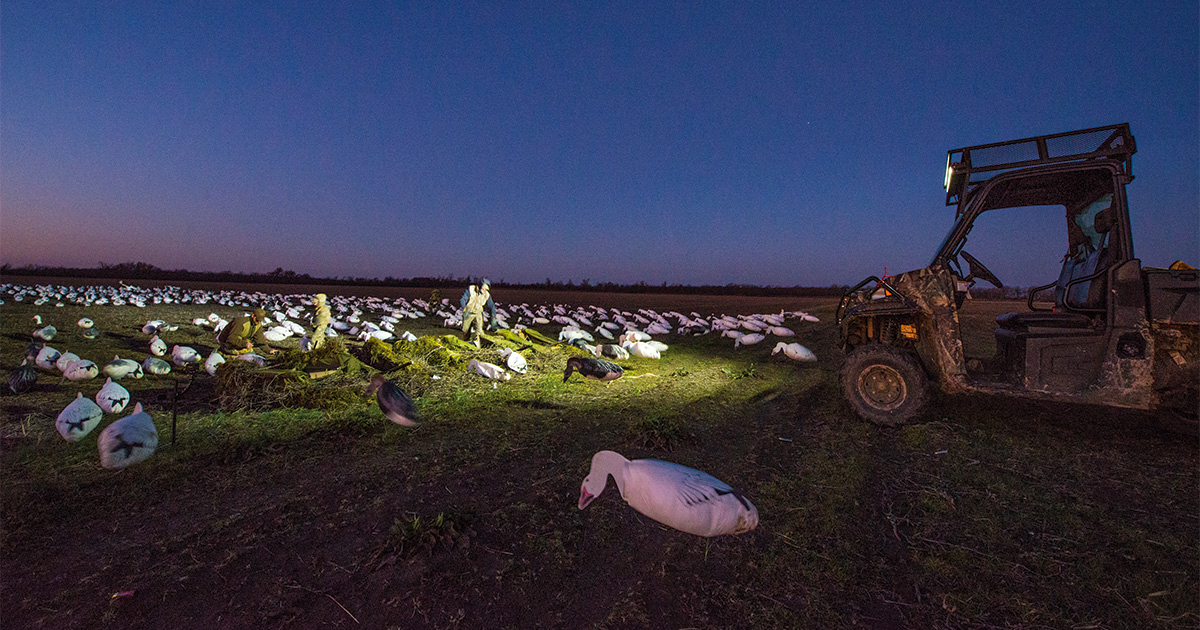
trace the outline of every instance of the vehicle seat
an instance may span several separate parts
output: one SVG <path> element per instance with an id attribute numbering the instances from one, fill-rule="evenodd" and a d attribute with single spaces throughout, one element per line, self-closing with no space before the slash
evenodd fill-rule
<path id="1" fill-rule="evenodd" d="M 1084 313 L 1068 310 L 1064 304 L 1076 309 L 1102 311 L 1106 304 L 1107 277 L 1102 273 L 1092 279 L 1070 285 L 1072 281 L 1105 271 L 1112 263 L 1111 249 L 1108 245 L 1108 235 L 1113 223 L 1111 210 L 1104 210 L 1095 215 L 1095 231 L 1100 237 L 1099 248 L 1088 251 L 1086 255 L 1066 255 L 1058 280 L 1053 284 L 1055 305 L 1053 311 L 1010 312 L 999 316 L 996 320 L 999 329 L 1023 333 L 1031 328 L 1089 328 L 1093 323 L 1093 316 Z"/>

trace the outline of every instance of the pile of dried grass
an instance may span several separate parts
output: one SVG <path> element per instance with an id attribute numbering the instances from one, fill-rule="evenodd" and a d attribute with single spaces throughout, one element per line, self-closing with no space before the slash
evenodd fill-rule
<path id="1" fill-rule="evenodd" d="M 303 371 L 295 370 L 263 369 L 245 361 L 230 361 L 219 366 L 215 374 L 215 391 L 217 404 L 223 410 L 229 411 L 242 410 L 257 411 L 281 408 L 331 409 L 363 402 L 366 383 L 362 379 L 346 376 L 313 382 Z"/>

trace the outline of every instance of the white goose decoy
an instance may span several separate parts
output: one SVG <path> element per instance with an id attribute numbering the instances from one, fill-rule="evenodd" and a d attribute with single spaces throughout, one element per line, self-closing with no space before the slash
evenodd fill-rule
<path id="1" fill-rule="evenodd" d="M 741 345 L 751 345 L 759 343 L 765 339 L 765 335 L 758 333 L 751 333 L 738 337 L 735 341 L 734 347 L 736 348 Z"/>
<path id="2" fill-rule="evenodd" d="M 646 342 L 634 342 L 623 345 L 630 355 L 642 358 L 656 359 L 660 359 L 661 355 L 658 349 Z"/>
<path id="3" fill-rule="evenodd" d="M 266 363 L 265 357 L 252 353 L 245 354 L 239 355 L 236 358 L 241 360 L 256 364 L 259 367 L 265 367 Z"/>
<path id="4" fill-rule="evenodd" d="M 94 362 L 84 359 L 78 359 L 69 363 L 63 371 L 63 376 L 67 379 L 73 381 L 89 380 L 96 377 L 99 373 L 99 368 Z"/>
<path id="5" fill-rule="evenodd" d="M 152 375 L 164 375 L 170 373 L 171 369 L 170 364 L 163 360 L 155 357 L 148 357 L 142 364 L 143 371 Z"/>
<path id="6" fill-rule="evenodd" d="M 502 368 L 493 364 L 479 361 L 472 358 L 467 366 L 481 376 L 496 380 L 507 381 L 511 379 L 511 374 L 507 372 Z"/>
<path id="7" fill-rule="evenodd" d="M 75 442 L 89 433 L 98 425 L 103 415 L 103 410 L 91 399 L 82 397 L 82 393 L 78 393 L 77 398 L 64 408 L 57 417 L 55 427 L 63 438 L 70 442 Z"/>
<path id="8" fill-rule="evenodd" d="M 214 375 L 219 365 L 226 362 L 225 361 L 224 357 L 216 351 L 214 350 L 205 361 L 204 366 L 205 371 L 210 375 Z"/>
<path id="9" fill-rule="evenodd" d="M 782 337 L 786 337 L 795 336 L 795 332 L 788 328 L 781 326 L 772 326 L 767 328 L 766 333 Z"/>
<path id="10" fill-rule="evenodd" d="M 60 372 L 65 373 L 66 369 L 72 362 L 80 360 L 81 357 L 71 352 L 63 352 L 55 361 L 55 368 Z"/>
<path id="11" fill-rule="evenodd" d="M 172 347 L 172 362 L 181 367 L 186 365 L 200 363 L 202 360 L 198 351 L 188 346 L 176 345 Z"/>
<path id="12" fill-rule="evenodd" d="M 161 357 L 165 355 L 167 351 L 167 347 L 164 341 L 162 341 L 156 334 L 151 338 L 149 347 L 151 354 L 157 357 Z"/>
<path id="13" fill-rule="evenodd" d="M 578 507 L 582 510 L 604 491 L 609 476 L 613 477 L 623 499 L 638 512 L 674 529 L 703 537 L 743 533 L 754 529 L 758 523 L 758 513 L 752 503 L 727 484 L 706 473 L 678 464 L 652 459 L 629 460 L 614 451 L 600 451 L 593 456 L 590 471 L 582 483 Z"/>
<path id="14" fill-rule="evenodd" d="M 47 370 L 53 370 L 57 369 L 56 362 L 61 356 L 61 352 L 49 346 L 43 346 L 38 352 L 35 358 L 35 363 L 37 366 Z"/>
<path id="15" fill-rule="evenodd" d="M 121 359 L 118 355 L 114 355 L 114 359 L 103 367 L 102 372 L 107 376 L 114 379 L 119 380 L 127 376 L 132 376 L 138 379 L 143 378 L 143 370 L 141 364 L 131 359 Z"/>
<path id="16" fill-rule="evenodd" d="M 150 416 L 144 412 L 141 403 L 137 403 L 131 415 L 113 422 L 103 430 L 98 439 L 98 448 L 102 467 L 109 469 L 122 468 L 143 461 L 152 455 L 157 447 L 158 437 L 156 428 Z"/>
<path id="17" fill-rule="evenodd" d="M 90 318 L 84 317 L 77 321 L 77 325 L 81 328 L 88 329 L 94 327 L 94 322 Z"/>
<path id="18" fill-rule="evenodd" d="M 801 362 L 812 362 L 817 360 L 815 354 L 810 350 L 804 346 L 798 343 L 792 343 L 778 342 L 771 354 L 774 356 L 780 352 L 784 352 L 787 357 L 793 360 Z"/>
<path id="19" fill-rule="evenodd" d="M 33 332 L 34 337 L 47 341 L 53 340 L 57 333 L 57 329 L 52 325 L 48 325 L 38 329 Z"/>
<path id="20" fill-rule="evenodd" d="M 127 389 L 117 383 L 113 382 L 110 376 L 104 385 L 96 395 L 95 399 L 99 407 L 107 413 L 120 413 L 127 405 L 130 400 L 130 395 Z"/>
<path id="21" fill-rule="evenodd" d="M 505 359 L 506 364 L 509 369 L 519 374 L 525 374 L 527 371 L 527 361 L 521 354 L 509 348 L 503 348 L 500 352 L 501 357 Z"/>

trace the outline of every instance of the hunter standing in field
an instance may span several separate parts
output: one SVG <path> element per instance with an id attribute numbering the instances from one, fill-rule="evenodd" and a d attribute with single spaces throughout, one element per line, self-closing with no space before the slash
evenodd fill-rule
<path id="1" fill-rule="evenodd" d="M 309 347 L 310 351 L 317 350 L 321 348 L 325 342 L 326 336 L 325 332 L 331 321 L 331 312 L 327 302 L 327 296 L 322 293 L 314 294 L 314 331 L 310 340 Z"/>
<path id="2" fill-rule="evenodd" d="M 261 308 L 256 308 L 248 315 L 243 315 L 235 318 L 226 325 L 218 335 L 217 340 L 220 346 L 220 351 L 224 354 L 245 354 L 253 351 L 255 344 L 261 345 L 267 354 L 273 354 L 277 352 L 268 346 L 262 330 L 262 321 L 266 315 L 265 311 Z"/>
<path id="3" fill-rule="evenodd" d="M 490 323 L 489 330 L 494 329 L 496 324 L 496 311 L 494 303 L 490 295 L 490 281 L 485 277 L 478 286 L 470 284 L 461 298 L 460 303 L 463 313 L 463 334 L 469 333 L 469 341 L 480 348 L 480 336 L 482 332 L 485 306 L 489 309 L 490 317 Z"/>

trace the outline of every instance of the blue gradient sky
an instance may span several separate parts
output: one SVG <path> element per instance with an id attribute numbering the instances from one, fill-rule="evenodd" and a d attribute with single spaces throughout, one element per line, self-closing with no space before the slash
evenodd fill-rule
<path id="1" fill-rule="evenodd" d="M 1147 265 L 1200 257 L 1199 17 L 1195 2 L 996 2 L 653 3 L 400 3 L 148 2 L 81 3 L 5 0 L 0 8 L 0 260 L 13 264 L 78 265 L 143 261 L 168 269 L 265 271 L 280 267 L 319 276 L 429 276 L 486 274 L 494 279 L 793 285 L 851 284 L 869 274 L 925 265 L 953 219 L 941 186 L 947 148 L 1128 121 L 1139 143 L 1130 195 L 1136 251 Z M 1055 238 L 1021 239 L 1023 254 L 1006 263 L 999 252 L 974 252 L 1010 285 L 1052 282 L 1065 246 Z"/>

